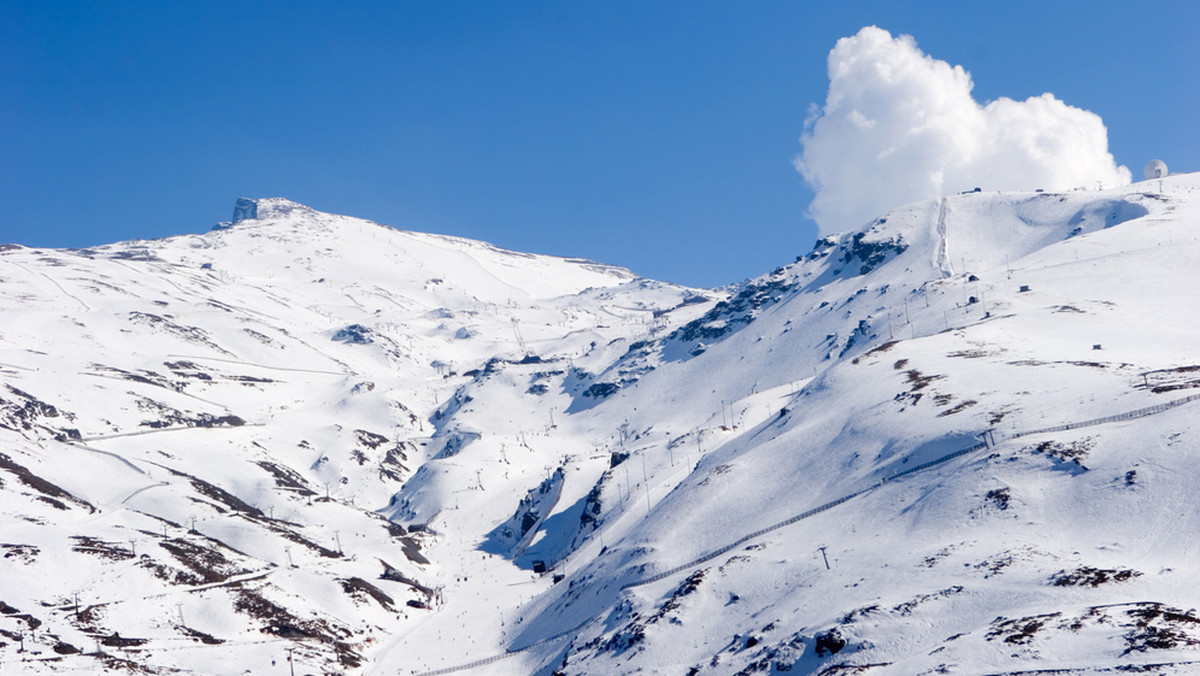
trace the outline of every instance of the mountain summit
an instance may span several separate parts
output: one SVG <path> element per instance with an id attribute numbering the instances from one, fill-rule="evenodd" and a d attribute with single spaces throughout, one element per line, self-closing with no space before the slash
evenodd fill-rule
<path id="1" fill-rule="evenodd" d="M 1200 177 L 1175 175 L 1115 190 L 1011 194 L 973 192 L 905 206 L 759 277 L 716 290 L 686 289 L 595 262 L 518 253 L 466 239 L 407 232 L 277 199 L 238 199 L 233 222 L 207 233 L 65 251 L 9 247 L 0 252 L 0 511 L 0 661 L 19 673 L 120 670 L 136 673 L 285 673 L 287 659 L 298 673 L 690 674 L 1192 673 L 1200 662 L 1198 511 L 1200 355 L 1197 350 Z"/>

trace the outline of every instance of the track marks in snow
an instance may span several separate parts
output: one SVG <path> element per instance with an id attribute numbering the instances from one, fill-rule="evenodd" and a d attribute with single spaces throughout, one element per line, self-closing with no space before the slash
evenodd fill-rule
<path id="1" fill-rule="evenodd" d="M 69 443 L 76 447 L 86 451 L 110 457 L 115 459 L 140 474 L 146 474 L 145 471 L 138 467 L 125 457 L 119 454 L 90 447 L 79 441 L 70 440 L 66 443 Z"/>
<path id="2" fill-rule="evenodd" d="M 266 423 L 245 423 L 241 425 L 186 426 L 172 427 L 133 431 L 81 438 L 80 442 L 94 442 L 119 438 L 141 436 L 189 430 L 234 430 L 248 428 L 264 427 Z M 104 453 L 104 451 L 96 451 Z"/>
<path id="3" fill-rule="evenodd" d="M 157 482 L 157 483 L 140 488 L 127 495 L 121 502 L 121 504 L 126 504 L 134 497 L 143 492 L 154 488 L 169 485 L 169 482 Z"/>
<path id="4" fill-rule="evenodd" d="M 39 276 L 47 280 L 65 296 L 70 298 L 78 303 L 84 310 L 91 311 L 91 308 L 83 300 L 67 291 L 57 280 L 45 273 L 41 272 L 34 272 L 27 267 L 14 261 L 8 261 L 13 265 L 23 270 L 31 276 Z"/>
<path id="5" fill-rule="evenodd" d="M 183 355 L 175 354 L 167 354 L 168 358 L 193 360 L 196 361 L 213 361 L 265 369 L 274 371 L 308 373 L 343 377 L 353 375 L 352 373 L 346 372 L 339 372 L 311 369 L 293 368 L 273 366 L 237 360 L 206 356 Z"/>

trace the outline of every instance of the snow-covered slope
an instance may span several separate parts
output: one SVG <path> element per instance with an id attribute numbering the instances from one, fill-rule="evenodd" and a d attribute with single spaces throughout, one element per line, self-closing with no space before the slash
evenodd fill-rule
<path id="1" fill-rule="evenodd" d="M 111 669 L 229 673 L 279 671 L 292 651 L 298 673 L 1028 673 L 1099 673 L 1146 664 L 1163 674 L 1200 669 L 1200 541 L 1198 421 L 1200 283 L 1200 176 L 1185 175 L 1104 192 L 960 195 L 898 209 L 860 231 L 826 239 L 791 265 L 719 291 L 684 289 L 596 263 L 506 252 L 478 242 L 405 232 L 275 199 L 257 201 L 257 217 L 199 235 L 65 252 L 11 247 L 0 253 L 1 544 L 0 659 L 28 672 Z"/>
<path id="2" fill-rule="evenodd" d="M 80 651 L 110 656 L 68 658 L 96 668 L 96 661 L 224 673 L 243 663 L 255 672 L 295 647 L 297 659 L 323 670 L 358 667 L 372 654 L 376 640 L 424 617 L 444 581 L 426 553 L 430 534 L 408 531 L 376 514 L 452 432 L 441 430 L 436 414 L 472 370 L 492 360 L 552 364 L 605 342 L 673 321 L 672 308 L 707 295 L 649 281 L 610 266 L 503 251 L 479 242 L 405 232 L 350 218 L 319 213 L 284 200 L 259 200 L 258 218 L 201 235 L 61 252 L 9 247 L 0 254 L 4 317 L 0 330 L 3 544 L 4 660 L 60 658 Z"/>

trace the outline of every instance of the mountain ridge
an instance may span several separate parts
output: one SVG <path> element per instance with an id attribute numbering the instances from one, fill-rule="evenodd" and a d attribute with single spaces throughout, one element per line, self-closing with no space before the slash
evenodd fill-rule
<path id="1" fill-rule="evenodd" d="M 0 253 L 6 323 L 0 326 L 0 433 L 9 449 L 0 470 L 6 576 L 0 659 L 28 674 L 74 665 L 157 672 L 220 673 L 267 671 L 290 650 L 297 666 L 327 673 L 442 673 L 468 663 L 480 673 L 882 673 L 1101 672 L 1154 664 L 1165 673 L 1184 673 L 1200 656 L 1193 590 L 1200 518 L 1185 497 L 1199 472 L 1193 404 L 1083 428 L 1054 428 L 1186 399 L 1194 386 L 1196 299 L 1180 291 L 1194 278 L 1198 177 L 1179 174 L 1159 193 L 1146 184 L 1099 192 L 959 195 L 899 208 L 855 232 L 822 239 L 807 255 L 757 278 L 712 291 L 679 287 L 588 261 L 515 253 L 467 240 L 405 232 L 275 199 L 258 200 L 256 216 L 209 233 L 72 251 L 9 248 Z"/>

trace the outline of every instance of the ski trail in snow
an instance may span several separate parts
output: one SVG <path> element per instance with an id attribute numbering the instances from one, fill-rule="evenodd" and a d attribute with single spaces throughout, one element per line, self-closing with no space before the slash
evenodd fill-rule
<path id="1" fill-rule="evenodd" d="M 148 276 L 157 281 L 164 281 L 176 289 L 179 293 L 183 294 L 182 300 L 197 295 L 193 292 L 187 291 L 172 280 L 170 274 L 152 274 L 146 271 L 134 267 L 121 260 L 109 258 L 109 261 L 126 269 L 140 276 Z M 160 267 L 160 271 L 166 272 Z"/>
<path id="2" fill-rule="evenodd" d="M 90 311 L 91 309 L 83 300 L 67 291 L 64 287 L 51 277 L 42 272 L 41 275 L 47 279 L 65 295 L 73 299 L 82 306 L 83 309 Z"/>
<path id="3" fill-rule="evenodd" d="M 68 440 L 67 442 L 78 448 L 91 452 L 111 457 L 119 461 L 140 474 L 146 474 L 146 472 L 135 465 L 123 456 L 116 453 L 93 448 L 87 446 L 80 440 Z"/>
<path id="4" fill-rule="evenodd" d="M 42 272 L 34 272 L 22 264 L 11 261 L 13 265 L 22 269 L 31 275 L 43 277 L 56 287 L 61 293 L 77 302 L 85 310 L 92 310 L 83 300 L 69 292 L 53 278 L 47 274 Z"/>
<path id="5" fill-rule="evenodd" d="M 365 293 L 381 298 L 403 310 L 408 310 L 408 307 L 396 300 L 390 292 L 376 285 L 374 289 L 364 289 Z"/>
<path id="6" fill-rule="evenodd" d="M 349 373 L 297 368 L 279 367 L 237 360 L 205 356 L 200 356 L 173 354 L 167 354 L 168 358 L 215 361 L 278 371 L 310 373 L 326 375 L 342 376 L 353 375 Z M 301 343 L 315 350 L 306 344 L 307 343 Z"/>
<path id="7" fill-rule="evenodd" d="M 269 568 L 231 576 L 221 581 L 192 586 L 182 586 L 162 593 L 139 597 L 117 599 L 110 601 L 103 601 L 87 604 L 92 607 L 101 606 L 108 606 L 131 602 L 170 597 L 185 593 L 192 593 L 216 588 L 237 586 L 243 583 L 265 578 L 276 571 L 277 567 L 273 565 Z M 75 609 L 75 605 L 65 605 L 53 608 L 62 611 L 70 611 Z"/>
<path id="8" fill-rule="evenodd" d="M 198 426 L 185 426 L 132 431 L 128 432 L 105 435 L 86 437 L 80 440 L 84 442 L 93 442 L 120 438 L 181 431 L 186 430 L 232 430 L 245 428 L 264 427 L 266 423 L 245 423 L 241 425 L 215 426 L 208 427 Z"/>
<path id="9" fill-rule="evenodd" d="M 140 488 L 131 493 L 122 500 L 120 504 L 125 504 L 135 496 L 143 492 L 157 487 L 169 485 L 169 482 L 160 482 Z"/>
<path id="10" fill-rule="evenodd" d="M 943 277 L 953 276 L 954 272 L 949 254 L 949 249 L 947 225 L 947 217 L 948 209 L 946 197 L 942 197 L 939 203 L 938 218 L 936 228 L 939 239 L 937 250 L 937 266 L 941 270 Z"/>
<path id="11" fill-rule="evenodd" d="M 228 413 L 232 413 L 231 409 L 227 406 L 218 402 L 202 398 L 193 394 L 183 391 L 169 389 L 156 384 L 154 386 L 176 394 L 184 396 L 221 409 Z M 126 377 L 104 373 L 100 373 L 92 371 L 78 371 L 77 374 L 87 376 L 103 378 L 120 381 L 129 381 Z"/>

